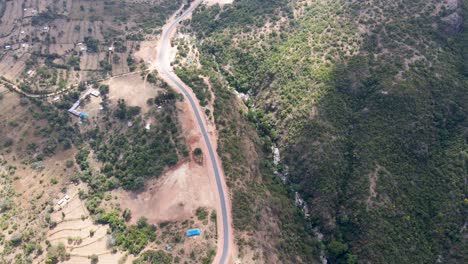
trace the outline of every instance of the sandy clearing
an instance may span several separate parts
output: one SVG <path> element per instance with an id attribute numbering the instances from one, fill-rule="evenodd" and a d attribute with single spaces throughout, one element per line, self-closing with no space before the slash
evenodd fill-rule
<path id="1" fill-rule="evenodd" d="M 142 78 L 141 73 L 136 73 L 127 75 L 120 77 L 116 77 L 109 79 L 106 83 L 110 86 L 108 98 L 114 103 L 119 99 L 124 98 L 127 105 L 132 106 L 140 106 L 142 109 L 142 113 L 146 112 L 149 108 L 146 102 L 149 98 L 153 98 L 157 95 L 158 91 L 163 91 L 163 90 L 147 82 Z"/>
<path id="2" fill-rule="evenodd" d="M 164 174 L 160 179 L 152 180 L 147 183 L 144 191 L 137 193 L 120 190 L 114 193 L 119 196 L 120 206 L 123 208 L 130 208 L 132 212 L 132 218 L 131 222 L 136 222 L 140 217 L 144 216 L 148 219 L 150 223 L 159 223 L 165 221 L 177 221 L 189 218 L 194 215 L 197 207 L 206 207 L 211 208 L 215 202 L 215 196 L 211 191 L 210 180 L 203 167 L 193 162 L 185 162 Z"/>
<path id="3" fill-rule="evenodd" d="M 156 58 L 156 54 L 154 50 L 157 45 L 157 41 L 141 41 L 140 44 L 140 49 L 134 53 L 134 56 L 137 61 L 144 60 L 149 63 L 155 62 Z"/>

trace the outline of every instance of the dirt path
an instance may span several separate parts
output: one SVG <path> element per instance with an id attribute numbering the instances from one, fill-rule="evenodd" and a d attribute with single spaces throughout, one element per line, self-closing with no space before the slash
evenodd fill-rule
<path id="1" fill-rule="evenodd" d="M 213 263 L 231 263 L 231 253 L 233 249 L 232 233 L 231 222 L 232 224 L 230 196 L 225 182 L 224 173 L 221 165 L 221 161 L 216 152 L 216 147 L 217 137 L 216 130 L 213 124 L 209 124 L 199 103 L 191 89 L 177 77 L 170 65 L 170 55 L 171 47 L 170 42 L 176 31 L 177 27 L 181 21 L 190 16 L 192 12 L 203 0 L 197 0 L 179 16 L 173 16 L 164 27 L 157 48 L 157 59 L 151 62 L 152 66 L 157 69 L 161 77 L 173 87 L 184 95 L 185 99 L 183 103 L 187 105 L 191 110 L 186 117 L 191 119 L 198 124 L 198 129 L 195 130 L 204 141 L 201 147 L 205 159 L 208 163 L 210 169 L 206 172 L 213 178 L 212 191 L 217 197 L 217 203 L 218 235 L 217 252 Z"/>
<path id="2" fill-rule="evenodd" d="M 69 85 L 69 87 L 61 90 L 49 93 L 39 94 L 35 94 L 29 93 L 24 91 L 14 83 L 2 77 L 1 79 L 0 77 L 0 84 L 2 84 L 11 91 L 15 92 L 24 96 L 31 98 L 45 98 L 59 95 L 70 91 L 78 87 L 78 83 L 73 84 Z M 91 82 L 97 82 L 108 81 L 113 79 L 122 77 L 130 75 L 137 74 L 144 72 L 149 72 L 149 70 L 139 70 L 141 71 L 137 71 L 120 74 L 112 76 L 108 78 L 100 79 Z"/>

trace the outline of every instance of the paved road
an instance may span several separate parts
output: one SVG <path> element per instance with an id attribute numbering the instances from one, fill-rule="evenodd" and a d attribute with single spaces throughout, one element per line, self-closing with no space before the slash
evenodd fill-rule
<path id="1" fill-rule="evenodd" d="M 169 58 L 168 54 L 170 49 L 170 36 L 172 32 L 174 32 L 180 21 L 184 20 L 202 1 L 201 0 L 197 0 L 194 4 L 169 24 L 163 32 L 160 43 L 159 52 L 157 60 L 157 64 L 160 65 L 162 72 L 159 72 L 166 76 L 171 81 L 173 86 L 177 87 L 186 97 L 189 101 L 193 112 L 194 112 L 204 140 L 207 147 L 212 166 L 216 180 L 216 184 L 220 200 L 221 214 L 222 220 L 223 240 L 217 243 L 223 243 L 221 255 L 219 259 L 221 264 L 227 263 L 230 241 L 229 242 L 230 237 L 227 208 L 225 195 L 220 174 L 221 169 L 218 164 L 215 153 L 212 146 L 205 126 L 196 101 L 192 96 L 192 95 L 184 86 L 182 82 L 173 71 L 168 60 Z"/>

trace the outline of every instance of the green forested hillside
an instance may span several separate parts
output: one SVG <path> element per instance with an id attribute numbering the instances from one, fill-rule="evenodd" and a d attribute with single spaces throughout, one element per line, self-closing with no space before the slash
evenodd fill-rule
<path id="1" fill-rule="evenodd" d="M 467 174 L 466 111 L 467 99 L 467 21 L 468 1 L 405 1 L 371 0 L 360 1 L 238 0 L 231 5 L 200 8 L 191 21 L 192 32 L 198 37 L 204 70 L 218 72 L 235 90 L 251 95 L 245 117 L 254 123 L 265 145 L 271 140 L 280 146 L 289 174 L 289 186 L 303 195 L 311 211 L 309 224 L 325 234 L 323 244 L 330 263 L 461 263 L 466 261 L 466 213 L 468 205 L 466 184 Z M 314 255 L 319 251 L 307 251 Z"/>

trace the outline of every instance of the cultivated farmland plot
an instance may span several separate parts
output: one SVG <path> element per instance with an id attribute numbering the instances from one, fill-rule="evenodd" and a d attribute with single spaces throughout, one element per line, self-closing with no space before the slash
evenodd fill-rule
<path id="1" fill-rule="evenodd" d="M 139 42 L 145 39 L 146 34 L 159 30 L 166 16 L 171 15 L 152 9 L 162 1 L 103 1 L 69 0 L 62 1 L 46 0 L 33 1 L 29 0 L 22 1 L 5 1 L 0 4 L 0 74 L 18 86 L 37 93 L 56 90 L 72 85 L 76 86 L 78 82 L 124 74 L 137 69 L 138 65 L 137 59 L 132 61 L 133 53 L 139 49 Z M 53 78 L 48 81 L 47 86 L 39 85 L 39 79 L 31 79 L 31 74 L 41 68 L 53 72 L 64 70 L 68 73 L 60 73 L 67 78 Z M 27 83 L 18 77 L 28 78 Z M 129 57 L 133 67 L 128 65 Z"/>

